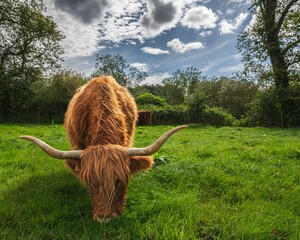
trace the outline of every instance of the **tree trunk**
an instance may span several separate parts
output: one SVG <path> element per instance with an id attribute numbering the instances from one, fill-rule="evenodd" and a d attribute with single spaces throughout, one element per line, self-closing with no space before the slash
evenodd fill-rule
<path id="1" fill-rule="evenodd" d="M 276 14 L 277 0 L 265 0 L 264 5 L 263 3 L 264 8 L 263 15 L 264 21 L 264 25 L 266 36 L 266 41 L 268 54 L 270 58 L 271 63 L 274 76 L 275 85 L 281 112 L 281 125 L 286 126 L 289 120 L 288 119 L 290 114 L 292 110 L 292 104 L 289 99 L 289 84 L 288 69 L 284 54 L 281 48 L 280 44 L 279 35 L 279 31 L 276 24 Z"/>
<path id="2" fill-rule="evenodd" d="M 266 0 L 263 13 L 265 33 L 266 33 L 266 41 L 268 53 L 272 66 L 273 73 L 274 75 L 275 85 L 277 89 L 282 89 L 280 88 L 286 89 L 289 87 L 288 70 L 287 64 L 284 57 L 284 54 L 280 46 L 279 36 L 279 32 L 277 28 L 276 21 L 276 15 L 275 13 L 277 5 L 277 0 Z"/>
<path id="3" fill-rule="evenodd" d="M 279 45 L 279 43 L 278 36 L 268 36 L 268 51 L 270 58 L 272 66 L 273 73 L 274 75 L 275 85 L 278 90 L 280 88 L 287 89 L 289 86 L 288 71 L 286 62 L 284 58 L 284 56 Z"/>

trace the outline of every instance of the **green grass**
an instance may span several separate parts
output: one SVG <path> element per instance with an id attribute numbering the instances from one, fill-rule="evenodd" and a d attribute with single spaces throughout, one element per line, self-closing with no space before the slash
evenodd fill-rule
<path id="1" fill-rule="evenodd" d="M 50 158 L 30 142 L 18 139 L 18 136 L 27 134 L 39 137 L 57 148 L 68 149 L 68 145 L 62 125 L 23 125 L 1 124 L 0 132 L 0 239 L 296 239 L 300 239 L 300 129 L 236 128 L 225 127 L 217 128 L 205 126 L 192 126 L 174 135 L 157 154 L 158 164 L 153 169 L 135 176 L 130 180 L 126 207 L 123 215 L 106 224 L 102 224 L 92 220 L 90 200 L 86 189 L 65 167 L 63 161 Z M 146 146 L 172 126 L 139 127 L 136 132 L 135 146 Z"/>

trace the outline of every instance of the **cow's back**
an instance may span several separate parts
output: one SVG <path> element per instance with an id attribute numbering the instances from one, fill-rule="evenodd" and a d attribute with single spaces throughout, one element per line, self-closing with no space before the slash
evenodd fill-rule
<path id="1" fill-rule="evenodd" d="M 84 149 L 90 146 L 98 145 L 115 144 L 129 147 L 132 143 L 135 128 L 135 124 L 137 117 L 137 111 L 135 101 L 127 89 L 119 85 L 112 77 L 105 76 L 103 77 L 98 77 L 91 80 L 77 91 L 70 103 L 65 116 L 65 126 L 68 138 L 71 144 L 73 149 Z"/>

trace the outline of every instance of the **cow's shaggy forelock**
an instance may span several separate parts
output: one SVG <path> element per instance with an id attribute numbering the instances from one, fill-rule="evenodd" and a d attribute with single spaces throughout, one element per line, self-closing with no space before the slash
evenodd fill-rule
<path id="1" fill-rule="evenodd" d="M 79 176 L 82 181 L 87 184 L 93 204 L 93 216 L 103 215 L 107 215 L 114 213 L 117 215 L 121 214 L 124 204 L 127 187 L 130 174 L 129 164 L 129 160 L 125 150 L 121 147 L 113 145 L 107 145 L 103 146 L 100 145 L 94 146 L 88 148 L 83 152 L 81 160 L 81 169 L 79 173 Z"/>

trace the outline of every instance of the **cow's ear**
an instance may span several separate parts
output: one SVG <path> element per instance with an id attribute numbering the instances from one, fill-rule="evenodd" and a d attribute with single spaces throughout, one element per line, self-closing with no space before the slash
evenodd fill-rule
<path id="1" fill-rule="evenodd" d="M 133 156 L 135 157 L 130 157 L 130 161 L 129 166 L 131 174 L 134 174 L 140 171 L 145 170 L 146 170 L 152 167 L 153 163 L 153 158 L 150 156 Z"/>

